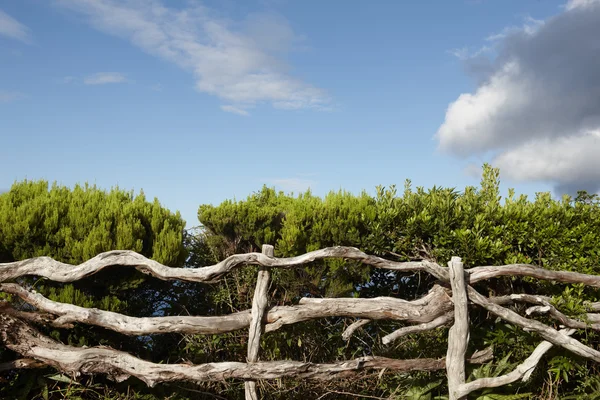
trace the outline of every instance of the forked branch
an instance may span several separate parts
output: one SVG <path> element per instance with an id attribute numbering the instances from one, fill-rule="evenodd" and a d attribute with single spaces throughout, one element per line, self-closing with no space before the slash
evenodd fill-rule
<path id="1" fill-rule="evenodd" d="M 536 348 L 529 357 L 520 364 L 511 372 L 502 376 L 481 378 L 464 384 L 459 387 L 457 392 L 460 397 L 465 397 L 472 392 L 480 389 L 498 387 L 510 384 L 520 379 L 524 382 L 527 381 L 545 353 L 554 345 L 547 341 L 542 341 Z M 561 330 L 560 332 L 569 336 L 575 332 L 575 329 L 570 329 L 566 330 Z"/>
<path id="2" fill-rule="evenodd" d="M 472 302 L 481 306 L 492 313 L 511 323 L 520 327 L 526 331 L 530 332 L 532 331 L 537 333 L 547 341 L 553 344 L 564 348 L 578 355 L 595 361 L 600 363 L 600 352 L 585 345 L 575 339 L 570 337 L 563 332 L 558 331 L 538 321 L 525 318 L 514 312 L 502 306 L 493 303 L 469 286 L 468 291 L 469 298 Z"/>

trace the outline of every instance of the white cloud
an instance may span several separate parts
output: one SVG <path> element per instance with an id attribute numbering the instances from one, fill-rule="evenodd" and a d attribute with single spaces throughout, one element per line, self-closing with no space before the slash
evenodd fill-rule
<path id="1" fill-rule="evenodd" d="M 158 83 L 151 86 L 150 89 L 154 91 L 161 92 L 164 90 L 164 86 L 162 84 Z"/>
<path id="2" fill-rule="evenodd" d="M 576 8 L 584 8 L 592 6 L 598 4 L 600 1 L 598 0 L 569 0 L 565 6 L 566 10 L 572 10 Z"/>
<path id="3" fill-rule="evenodd" d="M 58 83 L 67 84 L 69 84 L 77 81 L 77 78 L 73 76 L 66 76 L 58 80 Z"/>
<path id="4" fill-rule="evenodd" d="M 249 112 L 241 108 L 236 107 L 231 105 L 223 105 L 220 107 L 222 111 L 233 113 L 244 116 L 248 116 L 250 115 Z"/>
<path id="5" fill-rule="evenodd" d="M 491 35 L 486 38 L 487 41 L 497 41 L 505 38 L 511 35 L 518 34 L 533 35 L 544 25 L 544 21 L 532 18 L 531 16 L 524 17 L 523 25 L 520 27 L 515 26 L 511 26 L 504 28 L 501 32 Z"/>
<path id="6" fill-rule="evenodd" d="M 13 39 L 19 40 L 23 42 L 28 44 L 32 42 L 31 36 L 29 28 L 19 22 L 6 13 L 0 9 L 0 35 L 8 36 Z"/>
<path id="7" fill-rule="evenodd" d="M 282 190 L 287 192 L 302 193 L 315 186 L 316 182 L 312 180 L 297 178 L 280 178 L 269 180 L 269 184 L 273 185 Z"/>
<path id="8" fill-rule="evenodd" d="M 463 61 L 475 58 L 483 55 L 492 51 L 492 48 L 488 46 L 483 46 L 478 49 L 473 51 L 469 47 L 456 48 L 448 51 L 448 53 Z"/>
<path id="9" fill-rule="evenodd" d="M 464 156 L 500 146 L 507 141 L 526 140 L 528 136 L 525 126 L 519 127 L 520 120 L 516 118 L 522 113 L 530 102 L 532 89 L 526 79 L 521 79 L 521 73 L 519 65 L 515 62 L 511 62 L 504 65 L 502 70 L 496 72 L 485 85 L 480 86 L 474 94 L 467 93 L 461 94 L 457 100 L 448 107 L 445 120 L 437 133 L 440 149 Z"/>
<path id="10" fill-rule="evenodd" d="M 469 58 L 470 52 L 469 48 L 467 47 L 460 47 L 462 48 L 457 48 L 449 50 L 446 52 L 452 55 L 461 60 L 465 60 Z"/>
<path id="11" fill-rule="evenodd" d="M 126 83 L 127 81 L 126 77 L 123 74 L 115 72 L 99 72 L 101 73 L 96 73 L 88 76 L 84 78 L 83 82 L 87 85 L 98 85 L 118 83 Z"/>
<path id="12" fill-rule="evenodd" d="M 494 164 L 510 176 L 516 179 L 526 181 L 546 181 L 555 183 L 558 192 L 573 194 L 580 190 L 586 189 L 596 193 L 600 188 L 599 172 L 600 168 L 600 132 L 589 132 L 576 136 L 569 137 L 547 138 L 530 142 L 524 145 L 502 153 L 494 160 Z"/>
<path id="13" fill-rule="evenodd" d="M 245 20 L 236 22 L 216 16 L 213 11 L 194 2 L 185 8 L 168 8 L 157 0 L 57 0 L 59 4 L 86 16 L 92 25 L 101 31 L 127 39 L 144 51 L 178 65 L 194 75 L 198 90 L 218 97 L 237 108 L 242 110 L 262 102 L 270 103 L 275 107 L 287 109 L 309 108 L 320 109 L 328 107 L 329 99 L 324 91 L 294 78 L 288 74 L 288 68 L 283 59 L 299 39 L 293 32 L 289 24 L 283 17 L 273 14 L 254 14 L 247 16 Z"/>
<path id="14" fill-rule="evenodd" d="M 531 19 L 526 27 L 511 28 L 495 39 L 495 57 L 465 59 L 466 68 L 476 75 L 478 87 L 471 93 L 463 93 L 448 107 L 444 121 L 436 133 L 439 149 L 463 157 L 491 156 L 495 165 L 500 167 L 504 176 L 523 181 L 545 181 L 553 184 L 557 192 L 574 193 L 578 189 L 596 191 L 600 189 L 600 145 L 597 133 L 600 128 L 600 46 L 597 41 L 600 36 L 600 0 L 571 0 L 559 15 L 542 22 Z"/>
<path id="15" fill-rule="evenodd" d="M 11 91 L 4 91 L 0 90 L 0 103 L 7 103 L 15 101 L 20 100 L 26 97 L 23 93 Z"/>

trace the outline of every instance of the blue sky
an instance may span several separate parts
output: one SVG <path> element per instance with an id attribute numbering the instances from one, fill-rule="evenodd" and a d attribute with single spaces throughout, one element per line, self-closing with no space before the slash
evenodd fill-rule
<path id="1" fill-rule="evenodd" d="M 107 188 L 142 189 L 172 210 L 180 210 L 190 227 L 196 224 L 197 205 L 244 197 L 267 184 L 288 192 L 311 188 L 318 196 L 337 189 L 373 192 L 376 185 L 401 185 L 409 177 L 415 186 L 443 185 L 461 188 L 479 183 L 478 168 L 486 161 L 501 168 L 502 185 L 530 195 L 538 191 L 571 192 L 577 188 L 598 191 L 600 184 L 600 8 L 599 0 L 572 0 L 324 1 L 262 0 L 185 1 L 175 0 L 0 0 L 0 188 L 7 190 L 14 181 L 41 178 L 67 185 L 88 182 Z"/>

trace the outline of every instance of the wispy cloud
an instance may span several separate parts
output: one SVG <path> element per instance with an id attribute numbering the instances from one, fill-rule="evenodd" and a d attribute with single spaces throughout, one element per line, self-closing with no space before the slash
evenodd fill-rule
<path id="1" fill-rule="evenodd" d="M 32 40 L 29 28 L 16 20 L 6 13 L 0 9 L 0 34 L 23 42 L 28 44 L 32 43 Z"/>
<path id="2" fill-rule="evenodd" d="M 544 25 L 544 21 L 542 20 L 535 19 L 529 16 L 523 17 L 523 22 L 521 26 L 509 26 L 504 28 L 501 32 L 490 35 L 484 39 L 490 44 L 474 49 L 471 47 L 466 47 L 455 48 L 447 51 L 447 53 L 452 55 L 462 61 L 467 61 L 471 62 L 476 59 L 492 56 L 496 54 L 497 44 L 501 44 L 503 39 L 507 38 L 509 36 L 523 34 L 529 36 L 533 35 Z M 587 0 L 590 1 L 598 1 L 596 0 Z"/>
<path id="3" fill-rule="evenodd" d="M 288 192 L 302 193 L 312 188 L 316 185 L 316 181 L 306 179 L 298 178 L 279 178 L 277 179 L 272 179 L 268 180 L 269 184 L 273 185 L 282 190 Z"/>
<path id="4" fill-rule="evenodd" d="M 223 105 L 220 107 L 222 111 L 233 113 L 244 116 L 249 116 L 249 112 L 244 109 L 235 106 L 229 105 Z"/>
<path id="5" fill-rule="evenodd" d="M 538 31 L 540 27 L 544 26 L 544 21 L 533 18 L 530 16 L 526 16 L 523 20 L 522 26 L 513 26 L 505 27 L 501 32 L 491 35 L 486 38 L 487 41 L 496 41 L 501 40 L 511 35 L 518 34 L 532 35 Z"/>
<path id="6" fill-rule="evenodd" d="M 73 76 L 66 76 L 58 80 L 58 83 L 67 84 L 73 83 L 77 81 L 78 79 L 77 77 Z"/>
<path id="7" fill-rule="evenodd" d="M 483 46 L 476 50 L 473 50 L 469 47 L 465 47 L 452 49 L 446 52 L 454 56 L 460 60 L 464 61 L 478 57 L 483 55 L 492 51 L 492 48 L 488 46 Z"/>
<path id="8" fill-rule="evenodd" d="M 286 19 L 276 14 L 251 14 L 241 21 L 234 21 L 217 16 L 214 11 L 195 2 L 189 2 L 186 8 L 168 8 L 157 0 L 58 0 L 57 4 L 70 9 L 86 17 L 90 24 L 98 30 L 127 39 L 134 45 L 146 52 L 176 64 L 194 75 L 198 90 L 221 98 L 231 106 L 244 111 L 258 103 L 268 103 L 277 108 L 286 109 L 327 109 L 331 100 L 324 91 L 289 75 L 284 57 L 301 39 L 294 33 Z M 224 105 L 223 111 L 233 111 L 230 107 Z"/>
<path id="9" fill-rule="evenodd" d="M 600 2 L 599 0 L 569 0 L 565 6 L 565 9 L 568 11 L 578 8 L 584 8 L 596 4 Z"/>
<path id="10" fill-rule="evenodd" d="M 0 103 L 7 103 L 15 101 L 20 100 L 26 97 L 23 93 L 12 91 L 4 91 L 0 90 Z"/>
<path id="11" fill-rule="evenodd" d="M 101 73 L 96 73 L 88 76 L 83 79 L 83 83 L 87 85 L 99 85 L 119 83 L 126 83 L 127 81 L 126 77 L 123 74 L 115 72 L 99 72 Z"/>
<path id="12" fill-rule="evenodd" d="M 151 84 L 150 89 L 154 91 L 159 92 L 163 91 L 164 87 L 162 84 L 158 83 L 153 85 L 152 86 Z"/>

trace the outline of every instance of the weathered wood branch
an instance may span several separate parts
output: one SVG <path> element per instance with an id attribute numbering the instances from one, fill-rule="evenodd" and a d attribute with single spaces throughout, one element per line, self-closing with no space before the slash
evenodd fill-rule
<path id="1" fill-rule="evenodd" d="M 0 372 L 7 371 L 15 369 L 27 369 L 40 368 L 47 367 L 47 365 L 37 360 L 29 358 L 23 358 L 25 359 L 20 359 L 12 361 L 0 363 Z"/>
<path id="2" fill-rule="evenodd" d="M 82 374 L 106 374 L 119 382 L 131 377 L 136 377 L 151 387 L 160 382 L 183 381 L 218 381 L 232 378 L 241 379 L 276 379 L 286 377 L 293 377 L 301 379 L 328 380 L 351 376 L 369 369 L 386 370 L 399 372 L 437 370 L 444 368 L 445 359 L 424 359 L 398 360 L 381 357 L 363 357 L 358 359 L 328 364 L 315 364 L 307 362 L 283 361 L 248 363 L 233 362 L 211 363 L 197 365 L 181 364 L 157 364 L 145 361 L 120 351 L 104 347 L 80 348 L 61 344 L 43 335 L 22 321 L 11 316 L 0 314 L 0 337 L 7 347 L 25 357 L 32 358 L 76 377 Z M 483 363 L 491 360 L 491 351 L 488 349 L 473 355 L 469 361 L 473 363 Z"/>
<path id="3" fill-rule="evenodd" d="M 342 339 L 345 341 L 349 341 L 352 336 L 356 330 L 365 325 L 366 325 L 372 321 L 368 319 L 359 319 L 347 327 L 342 334 Z"/>
<path id="4" fill-rule="evenodd" d="M 502 376 L 482 378 L 460 385 L 457 391 L 458 396 L 465 397 L 472 392 L 480 389 L 498 387 L 515 382 L 520 379 L 524 382 L 527 381 L 545 353 L 554 345 L 547 341 L 542 341 L 536 348 L 529 357 L 520 364 L 511 372 Z M 568 336 L 572 335 L 576 331 L 573 329 L 559 331 Z"/>
<path id="5" fill-rule="evenodd" d="M 0 301 L 0 314 L 5 314 L 14 316 L 34 323 L 41 324 L 50 324 L 54 321 L 54 316 L 50 314 L 41 313 L 37 312 L 31 312 L 21 311 L 16 309 L 8 302 L 4 301 Z"/>
<path id="6" fill-rule="evenodd" d="M 215 265 L 198 268 L 176 268 L 168 267 L 132 251 L 120 250 L 105 252 L 79 265 L 64 264 L 47 257 L 40 257 L 9 263 L 0 263 L 0 283 L 26 275 L 41 276 L 59 282 L 72 282 L 94 274 L 109 266 L 118 266 L 133 267 L 142 272 L 164 280 L 180 280 L 198 282 L 214 282 L 235 268 L 246 265 L 256 265 L 272 268 L 295 268 L 314 261 L 335 258 L 340 258 L 357 261 L 378 268 L 406 272 L 424 271 L 444 282 L 449 282 L 448 269 L 428 260 L 405 262 L 397 262 L 366 254 L 357 248 L 338 246 L 318 250 L 294 257 L 286 258 L 270 257 L 260 253 L 250 253 L 233 255 Z M 564 271 L 554 271 L 528 264 L 511 264 L 500 266 L 480 266 L 464 270 L 468 273 L 468 284 L 502 276 L 526 276 L 566 283 L 582 283 L 594 287 L 600 287 L 600 276 Z M 600 311 L 600 303 L 595 307 Z"/>
<path id="7" fill-rule="evenodd" d="M 298 322 L 314 318 L 317 313 L 322 317 L 328 316 L 357 317 L 371 319 L 384 319 L 399 320 L 416 323 L 422 323 L 429 322 L 451 310 L 453 305 L 445 289 L 436 284 L 426 296 L 414 301 L 410 301 L 388 297 L 364 298 L 301 298 L 296 313 L 290 316 Z M 272 328 L 277 328 L 278 321 L 269 321 Z M 269 319 L 277 314 L 269 312 Z M 269 325 L 266 330 L 269 331 Z"/>
<path id="8" fill-rule="evenodd" d="M 592 302 L 594 303 L 590 303 L 588 307 L 590 311 L 600 311 L 600 302 Z"/>
<path id="9" fill-rule="evenodd" d="M 600 314 L 596 313 L 586 313 L 585 316 L 588 322 L 593 323 L 593 324 L 600 323 Z"/>
<path id="10" fill-rule="evenodd" d="M 192 269 L 168 267 L 132 251 L 120 250 L 105 252 L 79 265 L 64 264 L 47 257 L 40 257 L 9 263 L 0 263 L 0 283 L 26 275 L 41 276 L 59 282 L 72 282 L 96 273 L 109 266 L 127 266 L 136 268 L 142 272 L 164 280 L 181 280 L 197 282 L 214 282 L 235 268 L 246 265 L 257 265 L 265 267 L 295 268 L 314 261 L 335 258 L 341 258 L 357 261 L 378 268 L 406 272 L 424 271 L 444 282 L 449 282 L 448 269 L 428 260 L 405 262 L 397 262 L 370 255 L 352 247 L 337 246 L 318 250 L 294 257 L 286 258 L 270 257 L 260 253 L 250 253 L 233 255 L 215 265 Z M 468 273 L 468 284 L 502 276 L 525 276 L 566 283 L 581 283 L 594 287 L 600 287 L 600 276 L 564 271 L 554 271 L 529 264 L 511 264 L 500 266 L 480 266 L 464 270 Z M 594 304 L 594 309 L 600 310 L 600 303 Z"/>
<path id="11" fill-rule="evenodd" d="M 531 304 L 537 304 L 537 306 L 531 307 L 526 310 L 526 315 L 539 314 L 547 314 L 565 326 L 571 328 L 600 330 L 600 325 L 597 320 L 594 323 L 594 319 L 597 314 L 586 314 L 586 315 L 590 321 L 589 323 L 569 317 L 555 308 L 549 301 L 547 298 L 541 296 L 522 294 L 512 294 L 511 298 Z"/>
<path id="12" fill-rule="evenodd" d="M 490 297 L 489 301 L 500 305 L 513 304 L 517 302 L 522 302 L 530 304 L 536 304 L 536 306 L 526 309 L 526 315 L 539 314 L 548 314 L 563 325 L 567 327 L 579 329 L 587 329 L 600 330 L 600 315 L 596 313 L 585 313 L 585 321 L 572 318 L 557 310 L 551 303 L 552 298 L 547 296 L 540 295 L 518 294 L 505 295 L 507 296 Z"/>
<path id="13" fill-rule="evenodd" d="M 395 262 L 364 253 L 356 248 L 339 246 L 321 249 L 298 256 L 287 258 L 280 258 L 272 257 L 259 253 L 236 254 L 214 265 L 198 268 L 176 268 L 168 267 L 132 251 L 118 250 L 103 253 L 79 265 L 66 264 L 47 257 L 40 257 L 9 263 L 0 264 L 0 282 L 27 275 L 41 276 L 59 282 L 72 282 L 94 274 L 109 266 L 126 266 L 133 267 L 142 272 L 164 280 L 180 280 L 196 282 L 214 282 L 235 268 L 246 265 L 257 265 L 265 267 L 295 268 L 314 261 L 335 258 L 341 258 L 358 261 L 377 268 L 406 272 L 426 271 L 441 280 L 448 280 L 446 269 L 435 263 L 427 261 L 409 262 Z"/>
<path id="14" fill-rule="evenodd" d="M 133 317 L 113 312 L 90 308 L 86 308 L 50 300 L 38 293 L 31 292 L 16 284 L 0 284 L 0 291 L 18 296 L 27 303 L 49 314 L 25 313 L 14 310 L 13 314 L 40 324 L 47 324 L 57 327 L 70 328 L 74 322 L 99 326 L 128 335 L 143 335 L 160 333 L 211 334 L 224 333 L 249 328 L 251 319 L 251 311 L 247 310 L 223 316 L 180 316 L 158 317 Z M 449 297 L 441 286 L 434 286 L 426 296 L 411 302 L 399 299 L 386 297 L 371 299 L 307 299 L 295 306 L 278 306 L 270 308 L 265 316 L 265 332 L 274 331 L 284 326 L 314 319 L 339 316 L 356 317 L 371 319 L 388 319 L 419 323 L 430 322 L 453 308 Z M 50 314 L 60 316 L 56 320 Z M 9 307 L 7 302 L 4 307 Z"/>
<path id="15" fill-rule="evenodd" d="M 254 293 L 253 299 L 249 332 L 247 355 L 247 363 L 258 362 L 258 355 L 260 347 L 260 341 L 261 335 L 264 329 L 264 317 L 268 304 L 268 291 L 270 283 L 270 271 L 264 267 L 260 267 L 257 276 L 257 281 Z M 245 384 L 245 398 L 248 400 L 258 400 L 256 381 L 247 381 Z M 270 245 L 262 245 L 262 253 L 272 258 L 274 254 L 274 247 Z"/>
<path id="16" fill-rule="evenodd" d="M 448 264 L 449 268 L 450 281 L 452 290 L 452 301 L 454 305 L 454 324 L 450 329 L 448 335 L 448 345 L 446 361 L 446 365 L 449 395 L 449 400 L 454 400 L 463 399 L 458 394 L 459 386 L 465 383 L 466 376 L 465 365 L 466 352 L 469 340 L 469 326 L 468 303 L 465 280 L 465 275 L 462 261 L 460 257 L 453 257 Z"/>
<path id="17" fill-rule="evenodd" d="M 553 299 L 548 296 L 537 295 L 519 294 L 510 294 L 512 295 L 497 296 L 489 297 L 488 300 L 496 304 L 501 305 L 509 305 L 514 304 L 518 302 L 526 302 L 530 303 L 533 302 L 536 304 L 542 304 L 543 301 L 549 303 Z M 532 299 L 528 296 L 533 296 L 536 298 L 531 301 L 526 301 Z"/>
<path id="18" fill-rule="evenodd" d="M 589 328 L 595 330 L 600 330 L 600 315 L 592 313 L 585 313 L 586 321 L 584 321 L 572 318 L 557 310 L 551 303 L 552 298 L 547 296 L 523 294 L 512 294 L 507 296 L 491 297 L 488 300 L 499 305 L 513 304 L 517 302 L 522 302 L 530 304 L 536 304 L 536 306 L 526 309 L 526 315 L 539 314 L 547 314 L 558 321 L 563 325 L 567 327 L 579 329 L 585 329 Z"/>
<path id="19" fill-rule="evenodd" d="M 396 340 L 401 337 L 414 333 L 418 333 L 430 330 L 435 329 L 439 327 L 444 326 L 450 323 L 454 320 L 454 313 L 448 313 L 438 317 L 430 322 L 400 328 L 393 332 L 387 335 L 382 338 L 382 344 L 388 344 Z"/>
<path id="20" fill-rule="evenodd" d="M 8 347 L 27 357 L 71 373 L 106 373 L 118 379 L 135 376 L 152 385 L 158 382 L 181 380 L 197 381 L 236 378 L 246 380 L 247 398 L 257 399 L 254 380 L 293 376 L 300 379 L 330 379 L 353 375 L 365 369 L 386 369 L 399 371 L 447 369 L 450 399 L 460 399 L 478 388 L 499 386 L 527 376 L 552 344 L 565 348 L 580 356 L 600 362 L 600 352 L 538 321 L 526 318 L 500 305 L 521 302 L 535 305 L 526 310 L 527 315 L 543 312 L 569 328 L 600 330 L 600 315 L 588 312 L 586 321 L 569 317 L 557 310 L 546 297 L 522 294 L 486 299 L 467 284 L 502 276 L 524 276 L 565 283 L 582 283 L 588 286 L 600 287 L 600 276 L 563 271 L 553 271 L 527 264 L 476 267 L 464 270 L 459 258 L 453 258 L 448 269 L 430 261 L 410 262 L 396 262 L 370 255 L 352 247 L 331 247 L 289 258 L 277 258 L 267 252 L 234 255 L 215 265 L 195 269 L 171 268 L 131 251 L 114 251 L 103 253 L 79 265 L 64 264 L 47 257 L 42 257 L 0 265 L 0 290 L 15 295 L 37 308 L 38 313 L 14 309 L 8 302 L 0 301 L 0 332 Z M 6 281 L 27 275 L 35 275 L 61 282 L 71 282 L 94 274 L 110 266 L 132 267 L 142 272 L 164 280 L 182 280 L 196 282 L 214 282 L 234 269 L 247 265 L 259 265 L 260 269 L 252 310 L 216 317 L 160 317 L 136 318 L 110 312 L 54 302 L 14 284 L 1 284 Z M 330 364 L 316 364 L 286 361 L 265 363 L 257 361 L 261 334 L 276 330 L 286 325 L 324 317 L 353 317 L 362 319 L 349 326 L 342 336 L 347 340 L 356 329 L 372 320 L 389 319 L 417 324 L 402 328 L 383 338 L 384 344 L 407 334 L 434 329 L 454 321 L 454 325 L 449 331 L 447 359 L 398 360 L 370 357 Z M 267 294 L 270 268 L 297 268 L 314 261 L 332 258 L 354 260 L 373 267 L 403 272 L 426 272 L 453 288 L 451 300 L 446 289 L 436 285 L 424 298 L 413 301 L 384 297 L 369 299 L 338 298 L 332 299 L 304 298 L 299 305 L 267 308 Z M 248 363 L 221 363 L 198 365 L 155 365 L 115 350 L 105 348 L 81 349 L 62 345 L 42 336 L 26 324 L 24 320 L 34 323 L 69 328 L 76 322 L 100 326 L 129 335 L 175 332 L 193 334 L 220 333 L 249 328 Z M 527 331 L 538 332 L 545 340 L 531 356 L 514 371 L 502 377 L 465 384 L 465 354 L 469 336 L 467 291 L 472 302 Z M 590 310 L 600 311 L 600 303 L 591 303 Z M 33 365 L 21 360 L 10 365 Z"/>
<path id="21" fill-rule="evenodd" d="M 596 287 L 600 287 L 600 276 L 584 274 L 575 272 L 563 271 L 556 271 L 550 270 L 529 264 L 510 264 L 501 266 L 481 266 L 468 269 L 466 271 L 469 277 L 468 283 L 472 284 L 480 281 L 503 276 L 517 276 L 528 277 L 565 283 L 582 283 L 588 286 Z"/>
<path id="22" fill-rule="evenodd" d="M 35 313 L 26 313 L 25 317 L 33 322 L 52 325 L 56 327 L 69 328 L 76 322 L 103 327 L 127 335 L 142 335 L 162 333 L 213 334 L 229 332 L 249 327 L 251 316 L 250 310 L 223 316 L 196 317 L 188 316 L 152 317 L 132 317 L 117 313 L 93 308 L 86 308 L 70 304 L 57 302 L 48 299 L 38 293 L 31 292 L 16 284 L 0 284 L 0 291 L 18 296 L 24 301 L 42 311 L 59 316 L 57 319 L 49 318 L 47 314 L 42 317 Z M 23 317 L 23 312 L 15 311 L 20 314 L 11 313 L 18 317 Z"/>
<path id="23" fill-rule="evenodd" d="M 547 341 L 553 344 L 564 348 L 578 355 L 595 361 L 600 363 L 600 352 L 585 345 L 577 340 L 538 321 L 525 318 L 514 312 L 502 306 L 495 304 L 477 292 L 476 290 L 469 286 L 468 289 L 469 299 L 474 303 L 479 305 L 492 313 L 513 324 L 516 325 L 529 332 L 534 331 Z"/>

